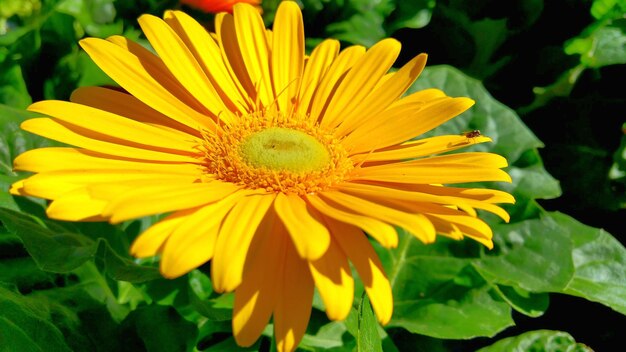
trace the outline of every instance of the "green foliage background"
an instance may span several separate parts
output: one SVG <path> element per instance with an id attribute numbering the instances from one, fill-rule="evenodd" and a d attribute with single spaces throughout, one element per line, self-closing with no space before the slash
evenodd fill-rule
<path id="1" fill-rule="evenodd" d="M 448 95 L 472 97 L 478 103 L 467 112 L 430 133 L 437 134 L 479 129 L 495 143 L 473 147 L 506 156 L 513 184 L 488 184 L 515 194 L 518 204 L 506 207 L 513 217 L 509 225 L 482 213 L 494 228 L 496 246 L 491 252 L 470 241 L 455 242 L 442 239 L 427 247 L 401 232 L 400 246 L 393 250 L 378 249 L 394 289 L 395 310 L 391 323 L 383 328 L 377 324 L 362 288 L 358 290 L 353 311 L 345 322 L 331 322 L 324 316 L 322 303 L 316 296 L 311 323 L 299 349 L 306 351 L 591 351 L 607 351 L 622 343 L 626 316 L 626 235 L 623 228 L 626 182 L 626 101 L 623 88 L 626 77 L 626 0 L 524 0 L 508 1 L 486 0 L 301 0 L 309 49 L 325 37 L 339 38 L 345 46 L 353 44 L 370 45 L 385 37 L 396 37 L 404 44 L 396 68 L 420 52 L 429 53 L 429 65 L 410 91 L 433 87 L 443 89 Z M 37 115 L 24 110 L 31 102 L 46 99 L 67 99 L 75 87 L 91 85 L 114 85 L 79 48 L 76 41 L 86 36 L 106 37 L 118 33 L 147 45 L 135 19 L 144 12 L 160 16 L 166 8 L 181 8 L 174 0 L 0 0 L 0 185 L 0 351 L 213 351 L 236 350 L 264 351 L 274 349 L 270 326 L 256 345 L 246 349 L 237 348 L 230 333 L 231 295 L 214 295 L 205 266 L 173 281 L 161 278 L 153 260 L 136 261 L 128 255 L 128 244 L 157 217 L 145 218 L 115 226 L 104 223 L 69 223 L 47 220 L 41 200 L 13 197 L 6 193 L 10 184 L 27 175 L 12 172 L 12 159 L 24 151 L 54 143 L 20 131 L 19 122 Z M 263 1 L 265 24 L 271 25 L 278 0 Z M 210 28 L 213 16 L 182 7 Z"/>

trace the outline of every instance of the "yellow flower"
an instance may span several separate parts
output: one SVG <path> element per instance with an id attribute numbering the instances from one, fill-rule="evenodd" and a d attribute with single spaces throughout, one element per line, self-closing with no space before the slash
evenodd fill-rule
<path id="1" fill-rule="evenodd" d="M 253 5 L 262 13 L 261 0 L 180 0 L 180 4 L 181 3 L 200 10 L 207 13 L 212 13 L 227 12 L 232 13 L 233 6 L 237 3 L 247 3 Z"/>
<path id="2" fill-rule="evenodd" d="M 427 56 L 421 53 L 397 71 L 388 73 L 399 53 L 401 44 L 393 39 L 384 39 L 368 49 L 356 45 L 340 51 L 338 40 L 327 39 L 306 56 L 301 11 L 295 2 L 283 1 L 278 8 L 272 31 L 266 29 L 259 13 L 250 4 L 235 4 L 233 15 L 221 13 L 215 19 L 216 33 L 209 33 L 184 12 L 167 11 L 163 20 L 146 14 L 138 20 L 156 54 L 121 36 L 83 39 L 80 44 L 93 60 L 126 91 L 89 86 L 76 90 L 69 101 L 45 101 L 32 104 L 28 109 L 51 117 L 29 119 L 21 125 L 24 130 L 74 146 L 36 149 L 15 158 L 15 169 L 37 173 L 13 185 L 11 193 L 50 199 L 47 214 L 52 218 L 71 221 L 107 221 L 117 223 L 153 214 L 169 214 L 134 240 L 130 252 L 137 257 L 160 256 L 160 270 L 165 277 L 176 278 L 211 260 L 211 280 L 217 292 L 235 292 L 233 331 L 237 342 L 244 347 L 255 343 L 272 316 L 279 351 L 294 351 L 306 330 L 316 287 L 332 320 L 344 319 L 352 307 L 354 292 L 353 266 L 362 281 L 379 322 L 386 325 L 393 313 L 391 286 L 366 233 L 385 247 L 394 248 L 398 242 L 396 227 L 404 228 L 423 243 L 434 243 L 437 234 L 459 239 L 467 236 L 491 248 L 492 229 L 477 216 L 477 209 L 493 213 L 508 221 L 508 214 L 495 203 L 513 203 L 510 194 L 492 189 L 451 187 L 443 185 L 482 181 L 510 181 L 504 157 L 484 152 L 447 153 L 460 148 L 491 140 L 476 133 L 441 136 L 412 140 L 468 109 L 475 102 L 465 97 L 450 97 L 433 88 L 402 96 L 424 68 Z"/>

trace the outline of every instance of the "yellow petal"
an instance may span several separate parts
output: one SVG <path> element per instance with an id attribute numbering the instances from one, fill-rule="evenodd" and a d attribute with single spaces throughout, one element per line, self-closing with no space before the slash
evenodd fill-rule
<path id="1" fill-rule="evenodd" d="M 311 102 L 314 94 L 322 79 L 337 56 L 340 46 L 339 41 L 334 39 L 326 39 L 316 47 L 313 50 L 305 66 L 302 82 L 298 96 L 298 112 L 304 116 L 311 111 Z"/>
<path id="2" fill-rule="evenodd" d="M 188 209 L 173 213 L 151 226 L 137 237 L 133 242 L 130 248 L 131 255 L 140 258 L 151 257 L 156 255 L 160 252 L 163 245 L 169 237 L 172 232 L 191 214 L 198 209 Z"/>
<path id="3" fill-rule="evenodd" d="M 24 188 L 24 182 L 23 180 L 19 180 L 10 185 L 9 192 L 9 193 L 13 195 L 17 195 L 24 196 L 29 194 L 24 193 L 23 186 Z"/>
<path id="4" fill-rule="evenodd" d="M 213 256 L 220 225 L 226 214 L 230 211 L 238 197 L 232 195 L 222 200 L 202 207 L 189 216 L 172 232 L 163 248 L 160 264 L 160 268 L 164 277 L 169 278 L 175 278 L 185 274 L 210 260 Z"/>
<path id="5" fill-rule="evenodd" d="M 265 32 L 266 39 L 268 47 L 269 52 L 271 53 L 273 49 L 273 45 L 274 37 L 273 31 L 270 29 L 266 29 Z"/>
<path id="6" fill-rule="evenodd" d="M 237 39 L 234 19 L 232 15 L 225 13 L 220 13 L 215 16 L 215 21 L 216 35 L 223 60 L 230 74 L 234 81 L 238 82 L 245 92 L 244 96 L 247 95 L 254 104 L 259 99 L 256 87 L 252 81 L 245 64 L 241 50 Z"/>
<path id="7" fill-rule="evenodd" d="M 205 28 L 189 15 L 181 11 L 166 11 L 164 18 L 167 23 L 177 34 L 196 59 L 213 86 L 217 91 L 220 97 L 231 111 L 239 111 L 243 113 L 249 108 L 252 108 L 252 102 L 250 102 L 247 95 L 241 95 L 244 90 L 238 80 L 232 78 L 228 68 L 222 58 L 221 51 L 216 42 Z"/>
<path id="8" fill-rule="evenodd" d="M 83 129 L 77 126 L 68 123 L 46 118 L 32 118 L 21 123 L 21 128 L 32 133 L 64 143 L 106 154 L 115 156 L 165 162 L 179 162 L 198 163 L 199 160 L 191 156 L 124 145 L 118 143 L 118 139 Z M 94 138 L 101 138 L 104 140 L 99 140 Z"/>
<path id="9" fill-rule="evenodd" d="M 196 111 L 204 115 L 212 113 L 204 106 L 178 81 L 165 64 L 151 49 L 120 35 L 114 35 L 106 38 L 106 42 L 114 44 L 131 55 L 137 57 L 141 63 L 142 67 L 150 76 L 167 90 L 167 92 L 176 98 L 181 102 Z M 122 88 L 128 91 L 123 85 Z"/>
<path id="10" fill-rule="evenodd" d="M 114 158 L 109 155 L 81 149 L 71 148 L 50 147 L 30 150 L 23 153 L 16 157 L 14 161 L 14 169 L 23 171 L 38 172 L 81 170 L 117 170 L 122 173 L 127 171 L 153 173 L 161 173 L 165 172 L 173 174 L 201 175 L 204 169 L 199 165 L 187 163 L 168 163 L 152 162 L 141 160 L 135 160 L 123 158 Z"/>
<path id="11" fill-rule="evenodd" d="M 352 176 L 354 180 L 377 181 L 383 181 L 405 183 L 431 184 L 439 182 L 446 184 L 473 182 L 496 181 L 511 182 L 510 176 L 505 172 L 498 169 L 478 167 L 464 164 L 460 165 L 449 164 L 444 167 L 431 165 L 416 167 L 404 167 L 401 165 L 396 165 L 383 169 L 360 171 Z"/>
<path id="12" fill-rule="evenodd" d="M 77 189 L 73 191 L 65 194 L 51 202 L 46 210 L 46 214 L 53 219 L 68 221 L 105 221 L 106 219 L 101 216 L 102 211 L 106 204 L 105 202 L 92 198 L 84 189 Z"/>
<path id="13" fill-rule="evenodd" d="M 491 142 L 490 138 L 484 136 L 469 138 L 459 135 L 443 135 L 411 141 L 403 144 L 383 149 L 375 152 L 356 155 L 350 157 L 357 164 L 361 164 L 369 162 L 387 161 L 404 160 L 445 153 L 476 144 L 480 143 Z"/>
<path id="14" fill-rule="evenodd" d="M 217 292 L 227 292 L 232 291 L 241 284 L 244 262 L 253 236 L 274 200 L 274 196 L 270 194 L 266 195 L 254 195 L 241 199 L 235 206 L 227 216 L 221 228 L 216 245 L 215 254 L 211 268 L 212 278 L 214 287 Z"/>
<path id="15" fill-rule="evenodd" d="M 426 202 L 440 204 L 450 204 L 444 200 L 446 197 L 435 194 L 425 192 L 421 192 L 413 190 L 406 190 L 397 184 L 397 188 L 392 187 L 388 187 L 383 184 L 367 184 L 350 182 L 352 183 L 345 183 L 338 186 L 337 189 L 342 192 L 352 194 L 359 197 L 364 197 L 368 199 L 380 199 L 378 200 L 392 199 L 410 202 Z"/>
<path id="16" fill-rule="evenodd" d="M 391 108 L 382 115 L 376 124 L 366 124 L 362 129 L 357 128 L 351 135 L 347 137 L 346 143 L 352 146 L 351 153 L 367 152 L 404 142 L 429 131 L 465 111 L 474 104 L 473 100 L 466 98 L 441 98 L 422 106 L 419 102 L 411 104 L 402 104 Z M 374 139 L 369 137 L 374 128 L 378 138 Z M 413 106 L 415 111 L 410 111 Z"/>
<path id="17" fill-rule="evenodd" d="M 332 97 L 321 123 L 322 127 L 335 128 L 342 120 L 344 115 L 348 115 L 359 106 L 379 81 L 394 63 L 400 51 L 401 43 L 394 39 L 388 38 L 380 41 L 373 46 L 355 63 L 353 68 L 347 73 L 345 78 L 338 87 L 335 93 Z"/>
<path id="18" fill-rule="evenodd" d="M 400 106 L 404 104 L 413 104 L 419 102 L 423 104 L 427 104 L 438 101 L 442 98 L 447 97 L 445 93 L 441 90 L 434 88 L 430 88 L 428 89 L 420 90 L 412 93 L 407 96 L 405 96 L 391 104 L 390 108 Z"/>
<path id="19" fill-rule="evenodd" d="M 11 192 L 17 195 L 37 197 L 47 199 L 54 199 L 58 198 L 64 194 L 79 189 L 84 189 L 84 185 L 81 185 L 65 181 L 61 178 L 56 177 L 47 177 L 49 174 L 38 174 L 19 181 L 13 185 Z"/>
<path id="20" fill-rule="evenodd" d="M 231 122 L 233 117 L 220 99 L 218 94 L 193 55 L 187 48 L 184 43 L 172 29 L 162 20 L 155 16 L 146 14 L 139 17 L 138 22 L 151 45 L 163 61 L 167 68 L 187 91 L 192 95 L 215 116 L 217 116 L 227 123 Z"/>
<path id="21" fill-rule="evenodd" d="M 255 343 L 267 325 L 276 303 L 279 298 L 280 291 L 279 284 L 284 263 L 285 249 L 288 240 L 287 236 L 273 230 L 272 220 L 262 222 L 262 230 L 256 234 L 250 246 L 250 250 L 247 256 L 241 284 L 236 288 L 232 324 L 233 334 L 238 345 L 246 347 Z"/>
<path id="22" fill-rule="evenodd" d="M 152 180 L 156 180 L 161 183 L 167 183 L 172 184 L 181 183 L 185 184 L 192 183 L 198 179 L 198 174 L 178 175 L 166 172 L 156 173 L 152 173 L 141 170 L 137 171 L 131 170 L 126 170 L 122 172 L 115 170 L 103 170 L 99 171 L 95 170 L 84 171 L 68 170 L 55 171 L 36 174 L 24 180 L 22 186 L 24 192 L 29 195 L 49 199 L 55 199 L 66 193 L 79 188 L 83 188 L 90 185 L 112 183 L 118 184 L 131 181 L 141 184 Z"/>
<path id="23" fill-rule="evenodd" d="M 80 45 L 103 71 L 131 94 L 146 104 L 163 114 L 177 121 L 194 129 L 202 129 L 215 130 L 214 121 L 206 115 L 202 114 L 201 106 L 197 103 L 193 103 L 195 99 L 177 83 L 164 85 L 160 82 L 167 80 L 172 81 L 171 75 L 163 63 L 159 61 L 149 52 L 138 45 L 120 37 L 111 37 L 108 41 L 96 38 L 88 38 L 80 40 Z M 181 96 L 189 96 L 183 101 L 179 100 Z M 117 44 L 126 44 L 127 48 L 122 47 Z"/>
<path id="24" fill-rule="evenodd" d="M 511 182 L 510 176 L 499 168 L 507 166 L 506 159 L 496 154 L 474 152 L 470 153 L 460 153 L 420 159 L 404 162 L 358 168 L 351 173 L 351 179 L 367 180 L 387 182 L 434 184 L 440 183 L 444 184 L 470 182 L 493 181 Z"/>
<path id="25" fill-rule="evenodd" d="M 515 203 L 514 197 L 508 193 L 501 191 L 492 189 L 480 188 L 468 188 L 443 186 L 434 184 L 399 184 L 388 182 L 383 183 L 378 183 L 379 186 L 426 194 L 430 194 L 438 196 L 447 196 L 456 198 L 469 199 L 491 203 Z"/>
<path id="26" fill-rule="evenodd" d="M 120 92 L 116 90 L 93 86 L 94 87 L 80 87 L 73 91 L 70 100 L 74 102 L 113 113 L 117 115 L 122 116 L 159 128 L 164 129 L 170 132 L 185 133 L 191 136 L 185 136 L 184 139 L 195 140 L 203 137 L 197 129 L 193 129 L 183 124 L 160 113 L 131 95 L 127 93 Z"/>
<path id="27" fill-rule="evenodd" d="M 435 223 L 437 227 L 438 233 L 443 236 L 445 236 L 454 240 L 461 240 L 464 238 L 464 234 L 459 230 L 457 226 L 451 223 L 447 223 L 441 222 L 435 220 L 435 221 L 432 222 Z"/>
<path id="28" fill-rule="evenodd" d="M 493 248 L 493 244 L 492 240 L 493 234 L 491 228 L 481 219 L 465 215 L 426 214 L 427 217 L 434 223 L 436 227 L 441 226 L 440 222 L 452 225 L 460 231 L 464 235 L 471 238 L 484 245 L 489 249 Z"/>
<path id="29" fill-rule="evenodd" d="M 313 101 L 310 108 L 310 115 L 313 120 L 319 121 L 323 115 L 335 93 L 337 88 L 344 79 L 345 75 L 366 52 L 365 46 L 355 45 L 342 50 L 327 71 L 314 94 Z"/>
<path id="30" fill-rule="evenodd" d="M 350 112 L 346 114 L 342 114 L 342 120 L 334 134 L 337 136 L 344 136 L 360 126 L 378 118 L 379 114 L 401 96 L 412 85 L 424 68 L 426 64 L 427 54 L 421 54 L 411 60 L 396 72 L 391 75 L 386 75 L 384 81 L 377 86 L 367 97 Z"/>
<path id="31" fill-rule="evenodd" d="M 127 192 L 111 201 L 103 211 L 103 215 L 111 217 L 110 222 L 117 223 L 127 220 L 144 216 L 191 208 L 206 204 L 212 203 L 222 199 L 238 190 L 239 187 L 229 183 L 218 181 L 214 181 L 209 183 L 199 183 L 168 185 L 159 185 L 148 187 L 140 187 L 134 190 Z"/>
<path id="32" fill-rule="evenodd" d="M 390 207 L 402 210 L 402 211 L 413 214 L 429 214 L 431 213 L 436 214 L 459 215 L 466 216 L 466 213 L 458 209 L 460 207 L 456 205 L 440 204 L 432 202 L 416 201 L 409 201 L 394 199 L 395 198 L 384 199 L 376 198 L 375 200 L 381 204 Z M 430 225 L 426 224 L 425 226 L 431 227 Z"/>
<path id="33" fill-rule="evenodd" d="M 102 110 L 79 104 L 69 102 L 53 100 L 46 100 L 29 105 L 28 110 L 47 115 L 81 128 L 80 134 L 92 136 L 96 139 L 99 134 L 105 135 L 99 139 L 117 140 L 118 143 L 153 150 L 190 155 L 201 141 L 181 132 L 167 131 Z"/>
<path id="34" fill-rule="evenodd" d="M 332 228 L 342 235 L 334 237 L 341 248 L 351 261 L 359 275 L 363 283 L 379 322 L 384 325 L 390 321 L 393 310 L 393 300 L 391 287 L 383 269 L 382 264 L 372 246 L 364 235 L 355 227 L 327 218 Z"/>
<path id="35" fill-rule="evenodd" d="M 330 241 L 330 234 L 324 225 L 310 213 L 305 202 L 299 196 L 293 195 L 286 195 L 282 193 L 278 193 L 274 206 L 276 213 L 286 227 L 291 238 L 300 256 L 312 260 L 319 258 L 328 248 Z"/>
<path id="36" fill-rule="evenodd" d="M 438 193 L 444 187 L 440 187 L 433 189 L 433 193 L 428 193 L 412 190 L 400 189 L 389 187 L 356 183 L 344 183 L 337 188 L 342 192 L 352 194 L 370 199 L 376 199 L 383 200 L 392 199 L 415 204 L 424 202 L 445 205 L 454 205 L 469 213 L 474 213 L 473 208 L 481 209 L 489 211 L 499 216 L 504 220 L 508 222 L 510 216 L 502 208 L 492 205 L 490 201 L 484 200 L 477 200 L 476 198 L 466 197 L 459 193 L 458 196 L 451 196 Z"/>
<path id="37" fill-rule="evenodd" d="M 239 45 L 245 67 L 253 84 L 257 88 L 261 101 L 264 106 L 269 106 L 274 100 L 275 95 L 272 88 L 272 83 L 269 68 L 269 51 L 266 36 L 265 26 L 259 12 L 252 7 L 242 4 L 235 4 L 233 10 L 237 41 Z"/>
<path id="38" fill-rule="evenodd" d="M 456 196 L 461 197 L 469 198 L 491 203 L 508 203 L 515 204 L 515 198 L 510 194 L 503 191 L 496 190 L 492 189 L 476 188 L 456 188 L 446 187 L 443 194 L 448 194 Z"/>
<path id="39" fill-rule="evenodd" d="M 353 225 L 362 229 L 379 242 L 383 246 L 387 248 L 395 248 L 398 243 L 397 233 L 393 226 L 386 223 L 375 218 L 360 215 L 350 211 L 340 206 L 332 205 L 332 206 L 316 195 L 307 195 L 306 198 L 311 205 L 321 213 L 328 217 Z"/>
<path id="40" fill-rule="evenodd" d="M 283 1 L 278 7 L 274 21 L 273 28 L 274 37 L 271 58 L 272 77 L 276 99 L 280 111 L 289 112 L 292 100 L 296 95 L 299 89 L 303 73 L 305 44 L 304 39 L 304 31 L 301 11 L 296 2 L 288 1 Z"/>
<path id="41" fill-rule="evenodd" d="M 354 294 L 354 281 L 351 272 L 350 266 L 346 256 L 341 250 L 336 241 L 337 240 L 333 240 L 327 251 L 318 259 L 313 261 L 309 261 L 309 267 L 317 289 L 324 303 L 326 313 L 330 320 L 341 320 L 345 319 L 351 310 Z M 332 229 L 333 233 L 333 237 L 342 236 L 341 229 Z"/>
<path id="42" fill-rule="evenodd" d="M 109 201 L 117 201 L 118 198 L 123 197 L 129 192 L 132 192 L 140 188 L 149 193 L 154 192 L 160 192 L 162 189 L 164 184 L 168 184 L 170 188 L 176 187 L 176 183 L 172 183 L 171 181 L 182 181 L 182 179 L 166 179 L 162 180 L 157 178 L 146 178 L 146 179 L 124 180 L 126 181 L 117 182 L 92 183 L 86 186 L 86 188 L 91 196 L 97 199 Z M 196 183 L 196 181 L 178 183 L 181 185 L 186 186 L 186 185 Z"/>
<path id="43" fill-rule="evenodd" d="M 327 199 L 364 216 L 377 219 L 396 226 L 402 227 L 426 243 L 430 243 L 434 242 L 436 235 L 433 225 L 425 218 L 419 214 L 414 214 L 402 211 L 389 206 L 382 205 L 365 199 L 340 192 L 324 192 L 320 195 Z"/>
<path id="44" fill-rule="evenodd" d="M 473 165 L 479 165 L 484 167 L 503 168 L 509 166 L 506 158 L 497 154 L 485 152 L 467 152 L 463 153 L 456 153 L 452 154 L 435 156 L 428 158 L 423 158 L 410 161 L 405 164 L 418 165 L 438 165 L 451 163 Z"/>
<path id="45" fill-rule="evenodd" d="M 280 299 L 277 300 L 273 318 L 274 326 L 274 330 L 278 351 L 283 352 L 289 352 L 294 351 L 304 335 L 308 324 L 311 312 L 314 289 L 313 281 L 307 264 L 303 259 L 299 257 L 293 246 L 287 245 L 283 268 L 282 279 L 278 284 Z"/>
<path id="46" fill-rule="evenodd" d="M 413 128 L 416 123 L 414 117 L 419 110 L 423 109 L 423 101 L 399 105 L 390 108 L 380 113 L 375 119 L 369 123 L 362 125 L 344 138 L 342 142 L 346 149 L 351 155 L 363 153 L 369 154 L 376 150 L 392 145 L 398 134 L 407 137 L 398 143 L 400 143 L 416 136 L 409 127 L 403 126 L 396 128 L 403 128 L 402 132 L 388 127 L 392 124 L 397 127 L 400 121 L 406 124 L 413 123 Z M 375 134 L 378 138 L 370 138 Z M 381 134 L 386 133 L 386 135 Z"/>

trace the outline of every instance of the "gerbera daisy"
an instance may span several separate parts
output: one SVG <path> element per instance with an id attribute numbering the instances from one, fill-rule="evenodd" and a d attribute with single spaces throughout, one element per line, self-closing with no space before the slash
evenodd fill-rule
<path id="1" fill-rule="evenodd" d="M 214 13 L 225 12 L 232 13 L 233 6 L 237 3 L 247 3 L 255 6 L 258 11 L 262 12 L 261 4 L 262 0 L 180 0 L 180 4 L 181 3 L 200 10 L 206 13 Z"/>
<path id="2" fill-rule="evenodd" d="M 306 331 L 315 287 L 331 320 L 345 319 L 352 307 L 354 292 L 353 267 L 362 280 L 378 320 L 384 325 L 392 318 L 392 290 L 368 236 L 390 249 L 398 244 L 397 226 L 405 229 L 423 243 L 432 243 L 438 234 L 457 239 L 469 237 L 491 248 L 492 229 L 477 216 L 477 209 L 488 211 L 508 221 L 508 214 L 495 203 L 513 203 L 513 198 L 505 192 L 480 188 L 449 187 L 453 184 L 482 181 L 510 181 L 504 157 L 484 152 L 448 153 L 473 144 L 491 141 L 488 137 L 463 133 L 412 140 L 468 109 L 475 102 L 465 97 L 449 97 L 435 88 L 403 96 L 425 66 L 426 56 L 421 53 L 395 72 L 388 73 L 399 53 L 401 44 L 393 39 L 384 39 L 368 49 L 355 45 L 340 51 L 339 41 L 328 38 L 306 56 L 301 12 L 296 2 L 284 1 L 278 7 L 272 30 L 266 29 L 258 12 L 248 4 L 235 4 L 233 14 L 219 13 L 215 20 L 216 33 L 209 33 L 187 14 L 168 10 L 162 19 L 147 14 L 138 20 L 155 53 L 121 36 L 83 39 L 80 44 L 90 56 L 124 90 L 95 87 L 78 88 L 68 101 L 43 101 L 32 104 L 28 109 L 49 116 L 24 121 L 22 129 L 74 146 L 36 149 L 15 158 L 14 169 L 37 173 L 13 185 L 11 193 L 50 199 L 46 214 L 58 220 L 121 222 L 153 214 L 168 215 L 136 238 L 129 251 L 136 257 L 159 256 L 162 275 L 175 279 L 211 260 L 211 280 L 217 292 L 235 292 L 232 328 L 237 342 L 244 347 L 255 343 L 272 316 L 279 351 L 293 351 Z"/>

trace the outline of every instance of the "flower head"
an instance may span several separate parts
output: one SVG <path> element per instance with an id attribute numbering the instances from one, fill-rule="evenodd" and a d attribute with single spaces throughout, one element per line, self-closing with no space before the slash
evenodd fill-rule
<path id="1" fill-rule="evenodd" d="M 481 181 L 510 181 L 504 157 L 484 152 L 449 153 L 469 145 L 491 141 L 487 136 L 456 134 L 412 140 L 466 110 L 475 102 L 465 97 L 449 97 L 435 88 L 403 96 L 425 66 L 427 56 L 421 53 L 395 72 L 388 72 L 400 52 L 400 43 L 386 38 L 368 49 L 354 45 L 340 51 L 339 41 L 327 39 L 306 56 L 301 11 L 295 2 L 281 2 L 271 31 L 266 29 L 258 12 L 248 4 L 235 4 L 233 14 L 219 13 L 215 20 L 216 33 L 210 33 L 185 13 L 168 10 L 163 19 L 146 14 L 138 20 L 156 54 L 121 36 L 82 39 L 83 50 L 125 91 L 96 87 L 78 88 L 68 101 L 45 101 L 32 104 L 29 110 L 51 116 L 24 121 L 22 129 L 74 146 L 65 148 L 43 148 L 26 152 L 14 160 L 15 169 L 36 173 L 12 186 L 11 193 L 50 199 L 47 215 L 60 220 L 119 222 L 153 214 L 169 214 L 134 240 L 130 252 L 137 257 L 160 256 L 160 270 L 165 277 L 176 278 L 211 260 L 211 280 L 217 292 L 235 291 L 233 330 L 238 344 L 246 346 L 255 342 L 272 316 L 279 351 L 295 350 L 307 327 L 315 287 L 319 291 L 329 319 L 344 319 L 352 307 L 354 292 L 353 267 L 362 280 L 379 322 L 388 323 L 393 309 L 391 286 L 367 235 L 389 249 L 398 243 L 397 227 L 402 227 L 423 243 L 432 243 L 438 234 L 456 239 L 469 237 L 491 248 L 492 229 L 477 216 L 477 209 L 492 212 L 508 222 L 508 214 L 496 204 L 514 202 L 509 194 L 492 189 L 455 187 L 449 185 Z"/>
<path id="2" fill-rule="evenodd" d="M 249 4 L 254 5 L 256 9 L 262 12 L 261 4 L 262 0 L 180 0 L 181 3 L 197 9 L 202 11 L 206 13 L 211 13 L 215 14 L 221 12 L 225 12 L 232 13 L 233 6 L 237 3 L 245 3 Z"/>

